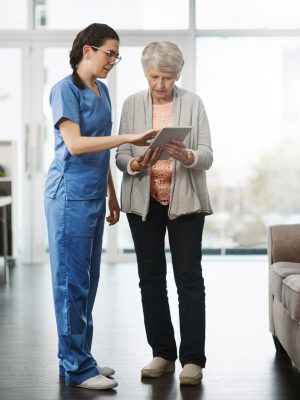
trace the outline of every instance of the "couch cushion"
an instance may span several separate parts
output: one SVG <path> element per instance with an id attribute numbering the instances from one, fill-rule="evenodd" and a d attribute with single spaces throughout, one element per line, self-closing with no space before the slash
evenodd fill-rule
<path id="1" fill-rule="evenodd" d="M 275 296 L 282 302 L 282 283 L 283 279 L 284 279 L 290 275 L 300 275 L 300 263 L 286 262 L 278 262 L 271 265 L 270 268 L 269 281 L 270 289 L 271 293 Z"/>
<path id="2" fill-rule="evenodd" d="M 300 321 L 300 275 L 290 275 L 283 280 L 282 295 L 282 301 L 283 305 L 287 310 L 291 318 L 296 321 Z"/>

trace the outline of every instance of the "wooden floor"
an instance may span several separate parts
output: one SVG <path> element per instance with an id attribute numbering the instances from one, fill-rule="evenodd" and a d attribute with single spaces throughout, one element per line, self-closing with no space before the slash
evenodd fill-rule
<path id="1" fill-rule="evenodd" d="M 138 400 L 295 400 L 300 398 L 300 375 L 286 358 L 276 357 L 271 336 L 268 330 L 267 286 L 267 261 L 265 257 L 255 261 L 242 258 L 219 259 L 206 257 L 203 262 L 207 296 L 207 366 L 204 371 L 204 379 L 201 387 L 179 387 L 180 364 L 176 363 L 176 372 L 154 380 L 140 380 L 140 369 L 151 360 L 151 353 L 145 339 L 140 298 L 135 264 L 102 265 L 101 281 L 94 312 L 95 329 L 93 354 L 100 364 L 114 367 L 119 385 L 115 390 L 98 392 L 82 389 L 65 387 L 63 380 L 58 378 L 56 354 L 56 335 L 50 281 L 49 265 L 16 266 L 11 268 L 8 285 L 0 286 L 0 400 L 112 399 Z M 173 282 L 171 269 L 169 269 L 169 294 L 176 333 L 178 338 L 178 325 L 176 292 Z"/>

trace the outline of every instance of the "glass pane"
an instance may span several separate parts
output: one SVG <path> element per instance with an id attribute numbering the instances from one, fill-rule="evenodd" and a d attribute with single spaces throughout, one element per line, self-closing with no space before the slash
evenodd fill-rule
<path id="1" fill-rule="evenodd" d="M 196 24 L 198 29 L 266 29 L 270 28 L 285 29 L 300 29 L 300 4 L 299 0 L 229 0 L 196 0 Z"/>
<path id="2" fill-rule="evenodd" d="M 120 51 L 122 54 L 122 61 L 117 65 L 116 70 L 117 98 L 116 111 L 116 119 L 119 123 L 122 110 L 122 106 L 125 99 L 130 95 L 138 91 L 146 89 L 148 87 L 146 79 L 144 75 L 140 60 L 143 47 L 124 47 L 122 46 Z M 133 250 L 133 243 L 126 216 L 123 212 L 121 218 L 118 224 L 118 248 L 121 252 L 124 250 Z M 117 192 L 119 194 L 121 190 L 122 173 L 117 168 L 117 179 L 115 183 Z M 118 132 L 118 125 L 114 129 L 116 134 Z"/>
<path id="3" fill-rule="evenodd" d="M 49 101 L 49 96 L 52 86 L 61 79 L 71 73 L 71 69 L 69 65 L 69 48 L 46 48 L 44 51 L 44 83 L 43 100 L 44 122 L 46 134 L 45 133 L 44 150 L 44 168 L 45 176 L 48 171 L 49 166 L 53 159 L 54 155 L 54 141 L 52 117 Z"/>
<path id="4" fill-rule="evenodd" d="M 0 66 L 0 117 L 1 123 L 0 140 L 16 140 L 20 138 L 21 124 L 21 98 L 22 100 L 21 91 L 21 50 L 13 48 L 0 48 L 0 57 L 1 61 Z"/>
<path id="5" fill-rule="evenodd" d="M 8 1 L 2 0 L 0 3 L 0 29 L 25 29 L 27 26 L 27 0 L 12 0 Z"/>
<path id="6" fill-rule="evenodd" d="M 197 42 L 197 91 L 205 103 L 211 127 L 214 152 L 214 164 L 207 176 L 215 214 L 206 219 L 206 230 L 204 247 L 266 247 L 266 225 L 278 223 L 300 222 L 299 206 L 300 202 L 300 170 L 297 162 L 300 158 L 300 140 L 299 136 L 300 120 L 300 39 L 262 38 L 213 38 L 205 39 L 199 38 Z"/>
<path id="7" fill-rule="evenodd" d="M 122 57 L 122 61 L 115 67 L 117 88 L 116 118 L 118 122 L 121 115 L 122 107 L 124 100 L 130 95 L 134 93 L 148 88 L 147 82 L 142 68 L 141 61 L 141 56 L 143 48 L 142 46 L 138 46 L 126 47 L 121 45 L 120 50 Z M 118 130 L 118 127 L 115 128 Z"/>
<path id="8" fill-rule="evenodd" d="M 186 29 L 188 26 L 188 1 L 184 2 L 180 0 L 164 0 L 166 1 L 154 0 L 150 1 L 144 0 L 128 0 L 130 1 L 119 0 L 103 1 L 95 0 L 35 0 L 35 9 L 36 27 L 41 28 L 45 27 L 51 29 L 81 29 L 93 22 L 104 22 L 111 26 L 117 30 L 126 29 Z"/>

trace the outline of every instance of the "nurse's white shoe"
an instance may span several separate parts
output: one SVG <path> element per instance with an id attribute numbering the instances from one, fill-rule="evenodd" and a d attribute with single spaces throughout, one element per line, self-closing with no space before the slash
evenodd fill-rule
<path id="1" fill-rule="evenodd" d="M 100 375 L 107 377 L 111 376 L 115 374 L 115 370 L 113 368 L 107 367 L 101 367 L 98 365 L 96 365 L 96 368 Z M 60 377 L 65 377 L 65 372 L 63 368 L 64 367 L 60 367 L 60 371 L 59 373 Z"/>
<path id="2" fill-rule="evenodd" d="M 96 365 L 96 369 L 98 370 L 99 374 L 104 376 L 107 377 L 111 376 L 115 374 L 115 370 L 109 367 L 101 367 L 98 365 Z"/>
<path id="3" fill-rule="evenodd" d="M 76 385 L 76 387 L 89 389 L 96 390 L 100 390 L 111 389 L 118 386 L 118 382 L 113 379 L 110 379 L 102 375 L 98 375 L 84 381 L 78 385 Z"/>

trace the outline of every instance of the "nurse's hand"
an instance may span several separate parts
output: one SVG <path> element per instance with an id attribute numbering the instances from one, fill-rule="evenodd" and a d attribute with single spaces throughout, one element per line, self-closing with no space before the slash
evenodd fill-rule
<path id="1" fill-rule="evenodd" d="M 117 223 L 119 221 L 120 215 L 120 207 L 117 199 L 115 195 L 116 194 L 111 194 L 110 196 L 109 194 L 108 205 L 108 206 L 110 213 L 111 214 L 106 217 L 106 221 L 110 224 L 108 225 L 113 225 Z"/>
<path id="2" fill-rule="evenodd" d="M 128 134 L 126 135 L 127 139 L 126 141 L 129 143 L 139 146 L 148 146 L 151 142 L 152 139 L 154 139 L 158 132 L 158 130 L 154 130 L 153 129 L 141 134 Z"/>

